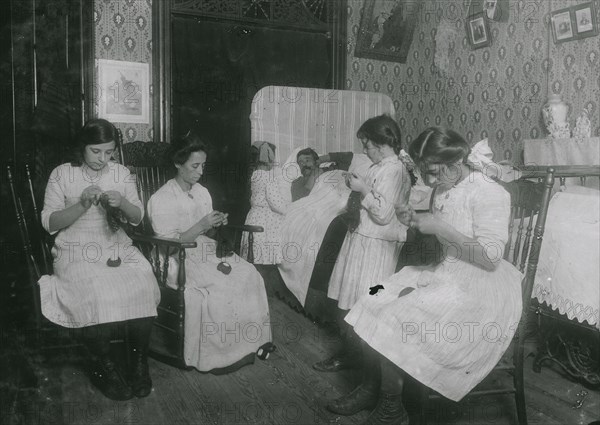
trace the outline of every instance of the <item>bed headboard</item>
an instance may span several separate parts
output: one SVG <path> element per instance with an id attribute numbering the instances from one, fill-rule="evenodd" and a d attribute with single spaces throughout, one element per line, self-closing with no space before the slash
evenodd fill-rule
<path id="1" fill-rule="evenodd" d="M 320 154 L 328 152 L 340 152 L 345 151 L 362 152 L 362 148 L 356 137 L 356 131 L 366 119 L 385 113 L 395 116 L 395 109 L 392 101 L 387 95 L 380 93 L 341 90 L 278 86 L 267 86 L 258 91 L 253 100 L 250 118 L 251 124 L 251 142 L 260 141 L 267 141 L 277 146 L 276 159 L 279 164 L 286 160 L 292 151 L 297 148 L 311 147 Z"/>

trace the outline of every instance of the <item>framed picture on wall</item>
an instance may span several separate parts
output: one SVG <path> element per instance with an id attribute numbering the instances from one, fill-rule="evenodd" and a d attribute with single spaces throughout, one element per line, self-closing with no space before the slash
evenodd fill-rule
<path id="1" fill-rule="evenodd" d="M 491 44 L 491 37 L 488 25 L 487 17 L 485 12 L 482 12 L 469 16 L 466 23 L 469 42 L 473 50 L 476 49 L 488 46 Z"/>
<path id="2" fill-rule="evenodd" d="M 355 50 L 356 57 L 395 62 L 405 63 L 413 37 L 414 30 L 419 19 L 418 15 L 420 3 L 413 0 L 365 0 L 361 17 Z"/>
<path id="3" fill-rule="evenodd" d="M 555 43 L 559 43 L 574 40 L 576 34 L 574 28 L 574 22 L 571 8 L 566 8 L 551 12 L 551 29 Z"/>
<path id="4" fill-rule="evenodd" d="M 98 77 L 98 116 L 112 122 L 135 123 L 147 124 L 150 120 L 150 105 L 149 64 L 133 62 L 97 59 Z"/>
<path id="5" fill-rule="evenodd" d="M 469 15 L 474 15 L 484 11 L 487 18 L 492 21 L 501 22 L 507 22 L 509 17 L 509 0 L 471 0 L 469 11 Z"/>
<path id="6" fill-rule="evenodd" d="M 574 26 L 576 35 L 579 39 L 598 35 L 598 25 L 596 17 L 596 13 L 593 2 L 582 4 L 580 5 L 572 6 L 575 24 Z"/>

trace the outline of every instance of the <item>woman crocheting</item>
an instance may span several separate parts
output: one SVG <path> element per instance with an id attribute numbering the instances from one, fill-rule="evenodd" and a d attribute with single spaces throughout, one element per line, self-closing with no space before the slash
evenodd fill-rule
<path id="1" fill-rule="evenodd" d="M 521 315 L 521 273 L 502 258 L 508 235 L 510 196 L 502 187 L 470 166 L 468 160 L 470 149 L 465 140 L 455 132 L 439 128 L 428 128 L 410 145 L 409 154 L 420 169 L 425 183 L 434 188 L 431 213 L 416 214 L 408 211 L 399 211 L 403 221 L 425 234 L 436 235 L 443 248 L 438 264 L 428 266 L 408 266 L 380 283 L 384 287 L 375 294 L 361 297 L 345 318 L 363 342 L 364 353 L 362 382 L 354 391 L 328 405 L 329 409 L 339 414 L 350 415 L 364 409 L 373 409 L 366 424 L 401 424 L 404 411 L 401 398 L 403 385 L 408 375 L 450 399 L 458 401 L 488 374 L 508 347 Z"/>
<path id="2" fill-rule="evenodd" d="M 196 135 L 188 135 L 173 141 L 172 161 L 177 169 L 177 175 L 158 190 L 148 201 L 148 212 L 154 232 L 159 236 L 197 242 L 196 248 L 186 250 L 185 327 L 184 357 L 187 365 L 192 366 L 200 371 L 221 374 L 233 371 L 244 365 L 254 362 L 256 352 L 262 345 L 271 342 L 269 310 L 263 279 L 254 266 L 234 254 L 227 259 L 228 269 L 223 269 L 217 254 L 216 241 L 211 238 L 216 228 L 227 224 L 227 214 L 213 209 L 211 196 L 207 189 L 197 182 L 202 176 L 207 157 L 207 148 Z M 176 287 L 177 265 L 174 258 L 169 258 L 175 262 L 169 266 L 170 276 L 167 284 Z"/>

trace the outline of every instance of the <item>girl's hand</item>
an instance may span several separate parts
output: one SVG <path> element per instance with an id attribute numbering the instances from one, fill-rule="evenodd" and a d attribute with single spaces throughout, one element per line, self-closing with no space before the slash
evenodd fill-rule
<path id="1" fill-rule="evenodd" d="M 352 173 L 348 173 L 345 175 L 346 179 L 346 183 L 351 190 L 354 191 L 359 192 L 364 195 L 368 193 L 370 189 L 363 179 Z"/>
<path id="2" fill-rule="evenodd" d="M 407 226 L 410 226 L 415 213 L 411 206 L 407 204 L 397 205 L 395 208 L 395 212 L 398 219 L 401 223 Z"/>
<path id="3" fill-rule="evenodd" d="M 200 226 L 205 230 L 209 230 L 215 227 L 218 227 L 222 222 L 222 214 L 218 211 L 212 211 L 212 212 L 203 217 L 199 222 Z"/>
<path id="4" fill-rule="evenodd" d="M 413 215 L 409 225 L 410 227 L 415 228 L 424 234 L 430 234 L 434 235 L 438 233 L 440 224 L 440 221 L 434 217 L 431 213 L 418 213 Z"/>
<path id="5" fill-rule="evenodd" d="M 83 190 L 82 194 L 80 196 L 80 203 L 86 210 L 90 208 L 92 204 L 97 205 L 101 196 L 102 192 L 101 188 L 95 185 L 91 185 Z"/>
<path id="6" fill-rule="evenodd" d="M 123 198 L 120 192 L 116 191 L 106 191 L 108 192 L 104 192 L 102 196 L 106 197 L 107 202 L 111 207 L 120 208 L 122 203 Z"/>

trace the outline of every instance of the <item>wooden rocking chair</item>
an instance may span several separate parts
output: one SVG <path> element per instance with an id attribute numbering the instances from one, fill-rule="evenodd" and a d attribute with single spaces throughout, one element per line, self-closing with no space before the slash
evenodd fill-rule
<path id="1" fill-rule="evenodd" d="M 129 235 L 150 261 L 161 291 L 161 299 L 150 345 L 150 355 L 162 362 L 181 368 L 188 369 L 184 357 L 185 314 L 185 301 L 184 294 L 186 282 L 186 249 L 197 247 L 196 242 L 182 242 L 177 239 L 163 238 L 154 236 L 147 214 L 142 223 Z M 175 175 L 175 169 L 168 159 L 167 153 L 170 145 L 165 143 L 135 141 L 122 146 L 121 161 L 135 175 L 139 195 L 145 209 L 150 196 Z M 265 231 L 261 226 L 229 225 L 224 228 L 223 233 L 234 233 L 249 232 L 249 252 L 252 253 L 253 233 Z M 179 266 L 177 276 L 177 290 L 167 285 L 169 257 L 177 256 Z M 159 251 L 167 254 L 159 256 Z"/>

